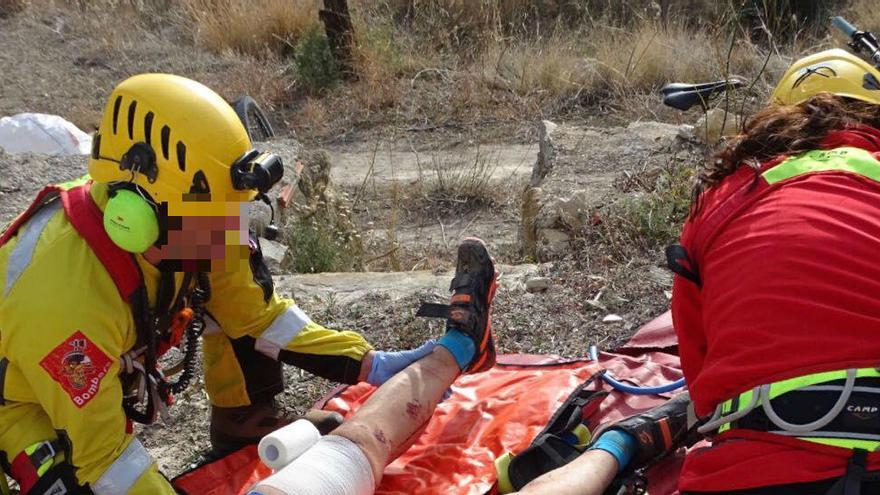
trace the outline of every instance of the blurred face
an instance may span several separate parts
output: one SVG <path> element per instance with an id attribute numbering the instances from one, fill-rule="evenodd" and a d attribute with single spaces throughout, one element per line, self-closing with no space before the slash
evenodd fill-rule
<path id="1" fill-rule="evenodd" d="M 160 261 L 166 269 L 188 272 L 199 271 L 228 271 L 236 269 L 249 256 L 248 227 L 248 203 L 239 203 L 232 211 L 239 210 L 236 216 L 168 216 L 165 240 L 156 248 L 151 248 L 152 253 L 144 253 L 151 262 Z"/>

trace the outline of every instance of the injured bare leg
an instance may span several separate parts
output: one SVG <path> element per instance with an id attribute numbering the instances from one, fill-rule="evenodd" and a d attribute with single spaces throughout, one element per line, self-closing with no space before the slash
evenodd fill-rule
<path id="1" fill-rule="evenodd" d="M 602 495 L 624 468 L 644 466 L 648 461 L 678 446 L 689 446 L 695 439 L 688 438 L 688 410 L 690 403 L 689 394 L 685 391 L 662 405 L 620 421 L 600 432 L 588 450 L 574 460 L 531 481 L 513 495 L 539 495 L 543 494 L 566 495 Z"/>
<path id="2" fill-rule="evenodd" d="M 262 495 L 370 495 L 381 479 L 384 468 L 393 459 L 412 445 L 446 391 L 462 371 L 454 356 L 445 347 L 437 346 L 431 354 L 409 366 L 382 385 L 352 417 L 300 458 L 256 486 L 252 491 Z M 310 462 L 309 453 L 316 448 L 328 450 L 322 457 Z"/>
<path id="3" fill-rule="evenodd" d="M 601 495 L 616 477 L 620 469 L 618 460 L 609 452 L 597 449 L 587 451 L 569 464 L 545 474 L 529 483 L 520 491 L 511 495 L 542 495 L 551 493 L 555 495 Z"/>
<path id="4" fill-rule="evenodd" d="M 379 483 L 386 465 L 412 445 L 428 421 L 447 390 L 462 372 L 481 372 L 495 365 L 495 351 L 490 322 L 491 305 L 497 285 L 498 273 L 483 241 L 469 237 L 459 245 L 456 272 L 451 284 L 453 292 L 449 306 L 431 305 L 423 315 L 446 317 L 446 332 L 429 355 L 411 364 L 384 383 L 351 418 L 329 435 L 321 439 L 291 463 L 257 485 L 251 493 L 258 495 L 371 495 Z"/>

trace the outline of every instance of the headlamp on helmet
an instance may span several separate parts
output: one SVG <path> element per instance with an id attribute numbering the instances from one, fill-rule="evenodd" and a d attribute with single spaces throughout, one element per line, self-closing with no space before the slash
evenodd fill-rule
<path id="1" fill-rule="evenodd" d="M 254 189 L 263 195 L 282 178 L 284 171 L 283 161 L 277 154 L 251 150 L 238 159 L 231 167 L 231 171 L 233 187 L 238 190 L 245 190 Z"/>

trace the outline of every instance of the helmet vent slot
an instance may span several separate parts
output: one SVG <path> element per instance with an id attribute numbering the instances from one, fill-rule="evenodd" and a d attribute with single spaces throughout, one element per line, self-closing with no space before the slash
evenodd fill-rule
<path id="1" fill-rule="evenodd" d="M 151 145 L 151 136 L 152 126 L 154 115 L 152 112 L 147 112 L 144 119 L 144 124 L 145 142 Z"/>
<path id="2" fill-rule="evenodd" d="M 131 101 L 133 102 L 129 105 L 127 119 L 128 133 L 129 139 L 134 140 L 134 120 L 136 112 L 137 105 L 137 101 Z"/>
<path id="3" fill-rule="evenodd" d="M 878 81 L 877 77 L 870 73 L 866 73 L 864 77 L 863 85 L 864 89 L 876 91 L 880 91 L 880 81 Z"/>
<path id="4" fill-rule="evenodd" d="M 169 153 L 170 133 L 170 129 L 167 125 L 162 127 L 161 132 L 161 145 L 163 157 L 165 160 L 169 160 Z"/>
<path id="5" fill-rule="evenodd" d="M 186 168 L 186 147 L 184 143 L 180 141 L 178 141 L 176 146 L 177 158 L 178 165 L 181 171 L 185 172 Z"/>
<path id="6" fill-rule="evenodd" d="M 118 96 L 115 101 L 114 104 L 112 123 L 113 134 L 117 134 L 117 128 L 119 112 L 121 106 L 122 100 L 122 96 Z"/>
<path id="7" fill-rule="evenodd" d="M 194 174 L 192 184 L 190 190 L 191 194 L 201 195 L 205 195 L 210 193 L 210 187 L 203 171 L 199 170 Z M 208 200 L 203 196 L 196 200 Z"/>

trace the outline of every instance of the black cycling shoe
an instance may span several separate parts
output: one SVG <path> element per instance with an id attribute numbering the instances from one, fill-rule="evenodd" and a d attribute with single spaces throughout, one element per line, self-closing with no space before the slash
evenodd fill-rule
<path id="1" fill-rule="evenodd" d="M 484 371 L 494 366 L 496 359 L 494 340 L 491 330 L 491 306 L 497 287 L 498 272 L 484 242 L 477 238 L 467 238 L 459 245 L 456 272 L 450 286 L 452 293 L 446 327 L 447 331 L 454 328 L 468 335 L 474 342 L 476 351 L 474 357 L 464 371 L 466 373 L 475 373 Z"/>
<path id="2" fill-rule="evenodd" d="M 423 303 L 415 316 L 443 318 L 447 320 L 447 332 L 451 329 L 458 329 L 473 340 L 475 347 L 475 355 L 462 372 L 467 373 L 475 373 L 487 370 L 495 364 L 496 358 L 494 340 L 491 330 L 491 306 L 497 287 L 498 272 L 484 242 L 477 238 L 471 237 L 463 240 L 459 246 L 456 271 L 450 286 L 453 293 L 449 305 L 432 303 Z"/>
<path id="3" fill-rule="evenodd" d="M 685 392 L 678 395 L 661 405 L 644 412 L 599 428 L 594 434 L 594 439 L 598 439 L 602 433 L 615 429 L 625 432 L 633 437 L 638 445 L 638 451 L 631 460 L 628 469 L 635 469 L 644 465 L 655 458 L 676 447 L 694 443 L 699 437 L 688 438 L 688 407 L 690 403 L 689 393 Z"/>

